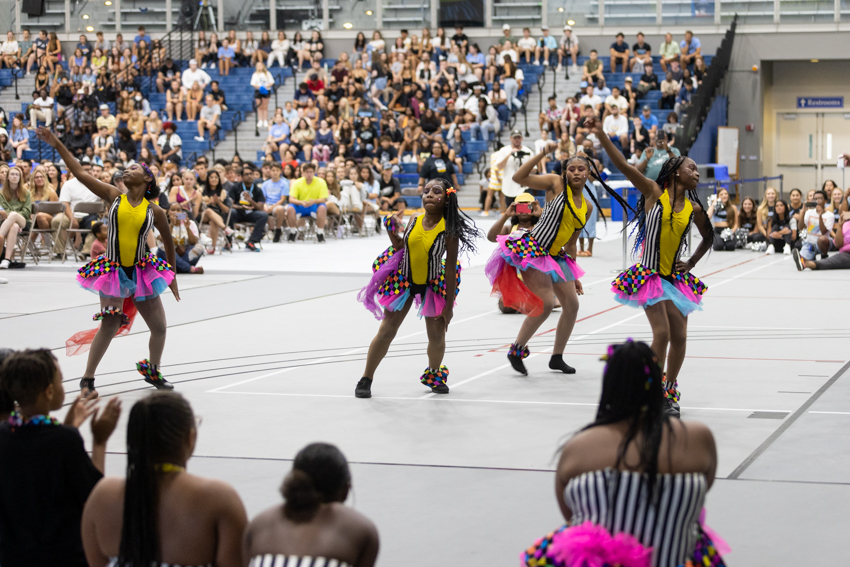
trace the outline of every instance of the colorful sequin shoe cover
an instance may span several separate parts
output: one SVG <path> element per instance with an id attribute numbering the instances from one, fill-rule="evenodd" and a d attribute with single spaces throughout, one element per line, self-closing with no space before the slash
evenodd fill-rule
<path id="1" fill-rule="evenodd" d="M 527 346 L 521 348 L 517 343 L 513 343 L 510 347 L 508 354 L 510 356 L 516 356 L 522 359 L 526 358 L 531 354 Z"/>
<path id="2" fill-rule="evenodd" d="M 432 389 L 441 384 L 445 385 L 447 382 L 449 371 L 445 365 L 442 365 L 437 369 L 426 368 L 420 380 L 422 384 Z"/>
<path id="3" fill-rule="evenodd" d="M 97 313 L 93 317 L 93 321 L 100 321 L 104 320 L 106 316 L 120 315 L 122 319 L 122 326 L 126 325 L 130 322 L 130 318 L 125 314 L 123 312 L 120 308 L 109 306 L 107 308 Z"/>
<path id="4" fill-rule="evenodd" d="M 670 383 L 665 381 L 664 393 L 665 397 L 673 402 L 678 403 L 680 400 L 680 392 L 678 389 L 678 382 Z"/>
<path id="5" fill-rule="evenodd" d="M 146 379 L 144 380 L 158 388 L 169 389 L 173 389 L 173 386 L 166 380 L 164 378 L 157 368 L 150 364 L 149 359 L 144 359 L 136 364 L 137 371 Z"/>

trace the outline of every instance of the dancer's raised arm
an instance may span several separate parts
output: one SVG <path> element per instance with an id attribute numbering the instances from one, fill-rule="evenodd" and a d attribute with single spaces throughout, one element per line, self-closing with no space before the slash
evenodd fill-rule
<path id="1" fill-rule="evenodd" d="M 65 164 L 74 176 L 94 194 L 110 203 L 116 199 L 121 194 L 115 186 L 103 182 L 91 175 L 85 172 L 81 164 L 65 146 L 51 131 L 44 127 L 39 127 L 37 131 L 38 138 L 57 150 Z"/>
<path id="2" fill-rule="evenodd" d="M 559 176 L 554 174 L 531 174 L 533 170 L 544 157 L 557 149 L 557 143 L 551 141 L 546 144 L 543 151 L 523 164 L 521 166 L 512 177 L 512 180 L 522 186 L 537 190 L 546 191 L 554 191 L 561 183 Z M 511 159 L 509 154 L 508 159 Z"/>
<path id="3" fill-rule="evenodd" d="M 625 157 L 615 146 L 603 129 L 602 123 L 596 117 L 590 117 L 585 121 L 585 126 L 591 130 L 599 140 L 602 146 L 617 169 L 625 175 L 643 195 L 647 199 L 656 199 L 663 193 L 654 180 L 649 179 L 645 176 L 628 162 Z"/>

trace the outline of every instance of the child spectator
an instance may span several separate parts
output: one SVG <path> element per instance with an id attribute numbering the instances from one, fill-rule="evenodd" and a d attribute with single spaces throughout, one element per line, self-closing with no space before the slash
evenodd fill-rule
<path id="1" fill-rule="evenodd" d="M 65 397 L 62 373 L 54 356 L 47 349 L 19 351 L 7 357 L 0 371 L 0 385 L 20 407 L 7 421 L 0 424 L 0 563 L 5 567 L 44 565 L 87 566 L 80 535 L 81 519 L 84 504 L 93 488 L 103 475 L 106 443 L 114 430 L 120 413 L 120 401 L 113 397 L 103 411 L 95 411 L 92 399 L 78 397 L 72 405 L 63 424 L 48 414 L 62 408 Z M 90 414 L 93 440 L 92 458 L 87 455 L 82 438 L 77 428 Z"/>
<path id="2" fill-rule="evenodd" d="M 95 238 L 91 248 L 91 258 L 95 259 L 106 253 L 106 243 L 108 232 L 108 226 L 102 222 L 95 222 L 92 226 L 91 231 Z"/>

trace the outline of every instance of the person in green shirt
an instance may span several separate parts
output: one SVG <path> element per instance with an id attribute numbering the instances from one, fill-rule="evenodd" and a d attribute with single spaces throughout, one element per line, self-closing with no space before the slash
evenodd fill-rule
<path id="1" fill-rule="evenodd" d="M 512 45 L 516 45 L 518 41 L 517 37 L 512 35 L 511 30 L 511 26 L 508 24 L 504 24 L 502 28 L 503 32 L 503 37 L 499 41 L 500 46 L 504 46 L 505 43 L 509 41 Z"/>
<path id="2" fill-rule="evenodd" d="M 589 60 L 584 63 L 582 77 L 581 81 L 585 81 L 589 84 L 595 84 L 597 80 L 602 79 L 604 80 L 602 63 L 598 58 L 598 52 L 595 50 L 591 50 Z"/>
<path id="3" fill-rule="evenodd" d="M 664 130 L 660 130 L 657 134 L 654 147 L 649 145 L 642 153 L 636 167 L 647 179 L 656 180 L 665 162 L 674 157 L 680 156 L 680 152 L 677 148 L 668 146 L 667 134 Z"/>
<path id="4" fill-rule="evenodd" d="M 673 41 L 672 34 L 668 33 L 665 36 L 665 41 L 661 44 L 660 51 L 660 63 L 663 71 L 666 72 L 668 63 L 669 63 L 675 60 L 679 60 L 680 52 L 680 48 L 678 44 Z"/>
<path id="5" fill-rule="evenodd" d="M 7 269 L 13 266 L 18 267 L 24 267 L 18 263 L 12 264 L 12 260 L 18 237 L 19 232 L 26 229 L 31 220 L 32 214 L 32 207 L 31 194 L 22 183 L 22 171 L 17 167 L 9 168 L 6 176 L 6 180 L 0 193 L 0 219 L 4 219 L 0 225 L 0 251 L 6 245 L 5 257 L 0 262 L 0 269 Z"/>

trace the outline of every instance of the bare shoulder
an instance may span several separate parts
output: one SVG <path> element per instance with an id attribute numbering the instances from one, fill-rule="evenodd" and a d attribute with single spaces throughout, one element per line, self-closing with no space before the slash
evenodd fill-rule
<path id="1" fill-rule="evenodd" d="M 685 433 L 687 443 L 696 443 L 700 445 L 714 444 L 714 437 L 709 427 L 704 423 L 697 421 L 693 421 L 673 420 L 674 431 L 678 429 Z"/>
<path id="2" fill-rule="evenodd" d="M 332 505 L 334 512 L 338 519 L 351 533 L 356 534 L 358 538 L 371 540 L 378 538 L 378 531 L 376 525 L 370 519 L 360 512 L 349 506 L 339 503 Z"/>
<path id="3" fill-rule="evenodd" d="M 103 477 L 95 486 L 89 498 L 90 499 L 106 500 L 119 495 L 123 500 L 123 495 L 126 484 L 126 479 L 122 477 Z"/>
<path id="4" fill-rule="evenodd" d="M 261 531 L 270 526 L 278 524 L 283 516 L 282 504 L 278 504 L 276 505 L 264 510 L 253 518 L 249 523 L 246 529 L 246 533 L 253 534 Z"/>
<path id="5" fill-rule="evenodd" d="M 210 507 L 218 509 L 230 509 L 235 506 L 243 507 L 240 497 L 235 489 L 229 484 L 221 480 L 205 478 L 193 475 L 186 475 L 187 488 L 194 491 L 196 496 L 202 498 Z"/>

